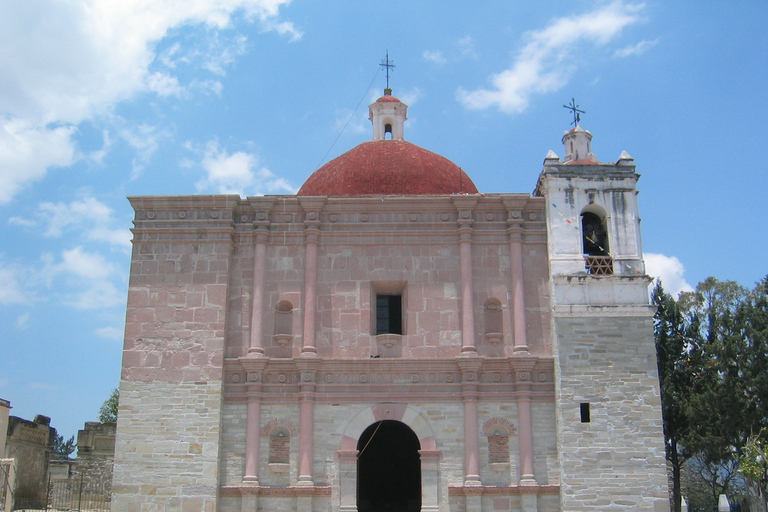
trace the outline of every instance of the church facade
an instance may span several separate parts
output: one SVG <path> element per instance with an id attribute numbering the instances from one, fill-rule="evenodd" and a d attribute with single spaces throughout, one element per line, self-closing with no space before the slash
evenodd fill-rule
<path id="1" fill-rule="evenodd" d="M 135 220 L 114 469 L 113 512 L 303 511 L 382 512 L 566 511 L 615 510 L 661 512 L 669 508 L 652 317 L 642 256 L 634 160 L 624 152 L 616 163 L 600 164 L 591 152 L 591 134 L 578 126 L 564 134 L 565 158 L 548 153 L 534 193 L 479 193 L 469 177 L 453 162 L 403 140 L 407 107 L 388 91 L 369 107 L 374 137 L 315 171 L 296 195 L 246 197 L 228 195 L 131 197 Z"/>

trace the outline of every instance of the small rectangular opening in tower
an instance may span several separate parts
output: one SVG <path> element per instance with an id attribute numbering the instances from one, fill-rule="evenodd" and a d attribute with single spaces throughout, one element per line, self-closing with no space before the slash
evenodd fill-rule
<path id="1" fill-rule="evenodd" d="M 588 403 L 580 403 L 580 414 L 581 422 L 584 423 L 590 423 L 590 404 Z"/>
<path id="2" fill-rule="evenodd" d="M 376 334 L 402 334 L 402 299 L 401 295 L 376 295 Z"/>

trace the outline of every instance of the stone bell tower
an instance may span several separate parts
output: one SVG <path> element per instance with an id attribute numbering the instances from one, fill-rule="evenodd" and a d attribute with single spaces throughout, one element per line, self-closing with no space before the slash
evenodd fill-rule
<path id="1" fill-rule="evenodd" d="M 561 512 L 614 509 L 656 512 L 669 508 L 664 455 L 664 443 L 653 331 L 653 311 L 649 303 L 648 286 L 652 280 L 644 273 L 636 185 L 639 177 L 632 158 L 624 151 L 616 163 L 601 164 L 591 151 L 592 134 L 577 125 L 562 137 L 566 158 L 562 161 L 552 150 L 547 154 L 534 195 L 545 198 L 550 276 L 550 308 L 552 312 L 552 345 L 554 350 L 558 456 L 560 464 Z"/>

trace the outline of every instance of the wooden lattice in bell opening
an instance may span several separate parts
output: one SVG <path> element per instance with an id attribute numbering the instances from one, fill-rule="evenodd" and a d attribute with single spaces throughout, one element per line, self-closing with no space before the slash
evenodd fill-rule
<path id="1" fill-rule="evenodd" d="M 612 257 L 608 256 L 585 256 L 585 267 L 588 273 L 594 275 L 613 275 L 613 264 Z"/>

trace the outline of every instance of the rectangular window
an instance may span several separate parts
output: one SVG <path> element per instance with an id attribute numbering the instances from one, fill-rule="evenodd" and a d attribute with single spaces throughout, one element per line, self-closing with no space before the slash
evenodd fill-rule
<path id="1" fill-rule="evenodd" d="M 580 404 L 580 408 L 581 422 L 584 423 L 590 423 L 590 404 L 588 403 L 582 403 Z"/>
<path id="2" fill-rule="evenodd" d="M 402 299 L 401 295 L 376 295 L 376 334 L 395 334 L 402 335 Z"/>

